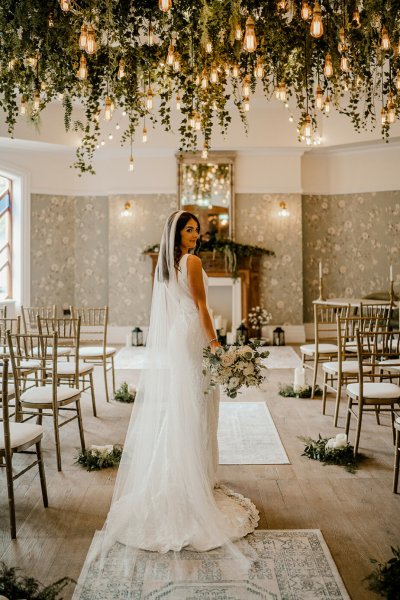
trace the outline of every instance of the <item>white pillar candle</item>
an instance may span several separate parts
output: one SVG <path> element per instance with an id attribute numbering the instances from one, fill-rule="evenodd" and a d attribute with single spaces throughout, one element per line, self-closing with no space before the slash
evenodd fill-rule
<path id="1" fill-rule="evenodd" d="M 323 262 L 319 261 L 319 278 L 322 278 L 322 263 Z"/>
<path id="2" fill-rule="evenodd" d="M 227 344 L 230 345 L 234 343 L 234 336 L 233 332 L 227 332 L 226 336 L 227 338 Z"/>
<path id="3" fill-rule="evenodd" d="M 216 330 L 220 330 L 222 326 L 222 316 L 220 315 L 215 315 L 214 320 L 214 322 Z"/>
<path id="4" fill-rule="evenodd" d="M 394 266 L 390 265 L 390 282 L 393 282 L 394 281 L 393 276 L 393 267 Z"/>
<path id="5" fill-rule="evenodd" d="M 294 383 L 293 387 L 294 391 L 298 391 L 303 387 L 305 386 L 305 369 L 302 367 L 296 367 L 294 371 Z"/>

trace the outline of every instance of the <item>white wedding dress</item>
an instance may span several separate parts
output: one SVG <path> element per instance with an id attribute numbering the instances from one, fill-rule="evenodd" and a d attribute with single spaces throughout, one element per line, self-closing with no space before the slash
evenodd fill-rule
<path id="1" fill-rule="evenodd" d="M 259 519 L 258 511 L 251 501 L 217 483 L 218 452 L 217 439 L 219 389 L 209 389 L 209 378 L 202 373 L 202 350 L 207 343 L 200 322 L 198 312 L 189 290 L 187 272 L 188 253 L 180 259 L 178 274 L 165 299 L 159 283 L 155 284 L 152 307 L 151 334 L 148 346 L 148 368 L 143 371 L 125 444 L 112 504 L 105 527 L 107 539 L 140 549 L 162 552 L 186 548 L 201 551 L 206 551 L 242 537 L 255 530 Z M 165 335 L 166 353 L 161 352 L 159 339 Z M 204 285 L 207 289 L 207 276 L 203 270 Z"/>

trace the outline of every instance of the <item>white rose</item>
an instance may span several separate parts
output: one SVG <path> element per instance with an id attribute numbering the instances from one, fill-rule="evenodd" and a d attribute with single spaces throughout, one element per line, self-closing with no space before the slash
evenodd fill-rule
<path id="1" fill-rule="evenodd" d="M 228 367 L 232 365 L 235 361 L 235 356 L 233 353 L 229 352 L 228 352 L 221 356 L 221 363 L 224 367 Z"/>
<path id="2" fill-rule="evenodd" d="M 336 445 L 336 439 L 334 438 L 330 438 L 326 443 L 325 448 L 326 450 L 330 450 L 335 449 Z"/>
<path id="3" fill-rule="evenodd" d="M 244 345 L 246 346 L 242 346 L 237 349 L 237 354 L 240 356 L 242 356 L 250 359 L 252 357 L 253 353 L 251 347 Z"/>
<path id="4" fill-rule="evenodd" d="M 239 387 L 238 386 L 240 382 L 239 378 L 235 377 L 233 377 L 228 381 L 227 386 L 229 390 L 231 390 L 237 387 Z"/>
<path id="5" fill-rule="evenodd" d="M 254 372 L 254 367 L 252 363 L 249 363 L 243 370 L 243 374 L 246 376 L 252 375 Z"/>

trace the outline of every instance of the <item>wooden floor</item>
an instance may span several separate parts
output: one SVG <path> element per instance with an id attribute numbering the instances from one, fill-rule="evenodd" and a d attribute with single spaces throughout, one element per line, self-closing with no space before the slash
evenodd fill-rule
<path id="1" fill-rule="evenodd" d="M 279 383 L 291 383 L 293 370 L 268 370 L 268 381 L 260 392 L 246 391 L 239 400 L 266 400 L 290 460 L 290 465 L 264 466 L 220 466 L 220 480 L 253 500 L 261 513 L 260 528 L 281 529 L 317 528 L 321 530 L 353 600 L 371 600 L 377 597 L 366 590 L 363 580 L 371 571 L 370 558 L 386 561 L 390 556 L 390 545 L 400 545 L 400 496 L 391 492 L 394 453 L 388 419 L 379 427 L 371 415 L 365 419 L 360 448 L 369 458 L 354 476 L 340 467 L 327 467 L 301 456 L 303 445 L 297 436 L 331 436 L 344 429 L 344 404 L 341 409 L 340 429 L 335 430 L 332 423 L 333 399 L 328 402 L 328 416 L 322 416 L 320 401 L 279 397 Z M 46 422 L 44 453 L 50 507 L 45 510 L 42 505 L 38 475 L 32 470 L 15 482 L 17 513 L 17 541 L 11 541 L 9 537 L 5 473 L 0 472 L 0 558 L 9 566 L 20 566 L 26 574 L 48 583 L 65 576 L 78 577 L 94 532 L 102 527 L 111 499 L 116 470 L 89 473 L 74 463 L 79 443 L 76 421 L 61 429 L 63 472 L 57 472 L 50 422 Z M 89 397 L 83 399 L 84 426 L 87 444 L 123 443 L 130 416 L 131 406 L 114 402 L 106 404 L 101 372 L 96 372 L 98 419 L 92 416 Z M 133 371 L 118 371 L 117 381 L 137 382 L 138 373 Z M 71 597 L 73 588 L 71 584 L 64 595 L 65 600 Z"/>

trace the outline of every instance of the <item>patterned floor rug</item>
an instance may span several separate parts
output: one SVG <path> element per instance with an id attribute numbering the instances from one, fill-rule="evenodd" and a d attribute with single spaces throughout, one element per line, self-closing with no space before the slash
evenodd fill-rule
<path id="1" fill-rule="evenodd" d="M 278 347 L 270 346 L 264 348 L 270 352 L 270 356 L 265 361 L 266 367 L 270 369 L 284 369 L 295 368 L 301 365 L 301 360 L 291 346 Z M 115 358 L 115 368 L 121 370 L 131 370 L 142 369 L 144 366 L 144 359 L 145 347 L 124 347 L 119 350 Z"/>
<path id="2" fill-rule="evenodd" d="M 244 569 L 241 561 L 222 548 L 203 553 L 186 551 L 164 554 L 142 551 L 134 558 L 135 551 L 116 543 L 106 557 L 101 573 L 98 560 L 90 561 L 101 543 L 102 533 L 96 532 L 72 600 L 243 600 L 350 600 L 332 557 L 320 531 L 316 530 L 259 530 L 237 543 L 238 548 L 248 556 L 252 554 L 250 565 Z"/>
<path id="3" fill-rule="evenodd" d="M 277 430 L 265 402 L 224 402 L 220 402 L 220 411 L 218 432 L 219 452 L 219 464 L 289 464 L 290 462 L 281 441 Z"/>

